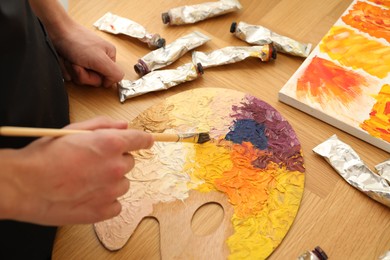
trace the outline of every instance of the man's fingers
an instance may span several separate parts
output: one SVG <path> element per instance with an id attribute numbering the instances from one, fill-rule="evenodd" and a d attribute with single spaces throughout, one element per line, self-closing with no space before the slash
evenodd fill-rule
<path id="1" fill-rule="evenodd" d="M 119 131 L 122 136 L 124 137 L 127 142 L 128 147 L 128 151 L 136 151 L 142 149 L 147 149 L 151 148 L 154 143 L 154 139 L 151 134 L 142 131 L 129 129 L 130 130 Z"/>
<path id="2" fill-rule="evenodd" d="M 89 213 L 85 214 L 84 221 L 80 221 L 85 223 L 86 224 L 91 223 L 98 222 L 112 218 L 120 214 L 121 210 L 122 210 L 122 206 L 119 201 L 115 201 L 105 206 L 100 205 L 90 209 Z"/>
<path id="3" fill-rule="evenodd" d="M 79 85 L 87 85 L 97 87 L 101 86 L 103 81 L 103 77 L 98 73 L 93 70 L 87 69 L 78 65 L 74 64 L 72 64 L 73 77 L 72 78 L 75 83 Z"/>
<path id="4" fill-rule="evenodd" d="M 79 85 L 88 85 L 96 87 L 102 86 L 106 87 L 110 87 L 122 80 L 125 75 L 123 71 L 115 62 L 115 48 L 112 50 L 107 50 L 107 53 L 103 52 L 97 52 L 96 55 L 95 61 L 87 66 L 81 66 L 77 64 L 70 63 L 69 61 L 64 61 L 62 68 L 63 73 L 66 80 L 71 80 L 75 83 Z"/>
<path id="5" fill-rule="evenodd" d="M 100 147 L 100 149 L 110 153 L 124 154 L 128 152 L 135 151 L 142 149 L 148 149 L 154 144 L 154 139 L 151 134 L 142 131 L 131 129 L 124 130 L 114 129 L 101 129 L 94 132 L 101 135 L 96 139 L 100 141 L 95 145 Z"/>
<path id="6" fill-rule="evenodd" d="M 98 71 L 103 78 L 102 86 L 106 87 L 110 87 L 114 84 L 122 80 L 124 76 L 124 72 L 120 68 L 110 57 L 104 54 L 100 54 L 102 55 L 99 57 L 100 62 L 95 62 L 93 67 L 90 68 L 94 71 Z"/>

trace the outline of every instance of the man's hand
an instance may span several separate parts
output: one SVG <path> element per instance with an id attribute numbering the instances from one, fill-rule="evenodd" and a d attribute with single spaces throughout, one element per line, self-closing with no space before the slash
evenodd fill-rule
<path id="1" fill-rule="evenodd" d="M 115 62 L 116 56 L 116 50 L 114 46 L 87 29 L 78 24 L 74 24 L 73 27 L 69 29 L 69 33 L 60 38 L 57 38 L 53 43 L 57 51 L 63 60 L 64 65 L 63 70 L 65 80 L 71 80 L 77 84 L 82 85 L 100 86 L 109 87 L 123 79 L 124 73 Z"/>
<path id="2" fill-rule="evenodd" d="M 23 149 L 13 150 L 9 149 L 6 153 L 2 153 L 2 160 L 8 160 L 0 163 L 5 166 L 0 174 L 0 190 L 0 206 L 8 215 L 0 217 L 46 225 L 55 225 L 93 223 L 113 217 L 119 214 L 121 210 L 121 206 L 117 199 L 129 190 L 129 181 L 124 175 L 134 167 L 134 157 L 128 152 L 143 149 L 150 148 L 153 143 L 152 135 L 136 130 L 126 130 L 127 123 L 110 120 L 106 118 L 98 118 L 81 123 L 71 124 L 66 128 L 94 130 L 89 133 L 77 134 L 56 138 L 43 137 L 33 142 Z M 1 194 L 6 191 L 9 194 Z"/>
<path id="3" fill-rule="evenodd" d="M 62 68 L 65 80 L 71 80 L 80 85 L 102 86 L 109 87 L 123 79 L 124 73 L 115 62 L 116 60 L 116 50 L 114 46 L 79 24 L 72 20 L 65 11 L 61 4 L 56 0 L 29 0 L 31 6 L 34 12 L 40 19 L 45 26 L 56 50 L 62 59 Z"/>

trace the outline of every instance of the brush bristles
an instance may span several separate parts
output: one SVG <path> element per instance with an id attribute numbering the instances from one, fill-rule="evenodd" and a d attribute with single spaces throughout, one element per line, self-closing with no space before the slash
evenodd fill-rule
<path id="1" fill-rule="evenodd" d="M 200 144 L 210 141 L 210 137 L 208 133 L 199 133 L 198 138 L 197 144 L 198 143 Z"/>

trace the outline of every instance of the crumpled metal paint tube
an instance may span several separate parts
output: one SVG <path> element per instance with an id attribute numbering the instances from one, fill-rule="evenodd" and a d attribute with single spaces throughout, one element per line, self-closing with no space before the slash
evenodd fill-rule
<path id="1" fill-rule="evenodd" d="M 182 56 L 189 51 L 197 47 L 202 45 L 211 39 L 209 37 L 199 32 L 194 32 L 177 39 L 173 42 L 163 48 L 158 49 L 151 52 L 146 55 L 137 61 L 139 62 L 134 65 L 134 69 L 139 76 L 142 76 L 152 71 L 162 68 L 171 64 Z"/>
<path id="2" fill-rule="evenodd" d="M 383 177 L 371 171 L 364 163 L 357 154 L 350 146 L 339 140 L 337 136 L 334 135 L 327 140 L 314 148 L 313 151 L 319 155 L 323 156 L 338 173 L 351 185 L 373 199 L 383 204 L 388 207 L 390 207 L 390 186 Z"/>
<path id="3" fill-rule="evenodd" d="M 378 258 L 380 259 L 378 260 L 390 260 L 390 250 L 386 252 Z"/>
<path id="4" fill-rule="evenodd" d="M 272 59 L 276 59 L 276 51 L 273 44 L 265 44 L 267 45 L 255 46 L 239 46 L 227 47 L 206 53 L 204 52 L 194 51 L 192 54 L 192 60 L 194 64 L 201 63 L 204 69 L 211 67 L 229 64 L 241 61 L 249 57 L 254 57 L 259 59 L 264 62 L 270 61 Z"/>
<path id="5" fill-rule="evenodd" d="M 152 72 L 135 81 L 123 80 L 118 84 L 119 98 L 122 103 L 127 99 L 141 95 L 147 93 L 155 91 L 165 90 L 182 83 L 194 80 L 201 76 L 203 73 L 203 69 L 201 64 L 194 65 L 193 63 L 187 63 L 175 69 L 167 70 L 161 70 Z"/>
<path id="6" fill-rule="evenodd" d="M 274 45 L 277 51 L 288 54 L 301 57 L 308 57 L 311 50 L 312 46 L 311 44 L 302 43 L 285 36 L 280 35 L 262 26 L 258 25 L 253 25 L 242 22 L 237 23 L 233 22 L 229 31 L 234 34 L 238 38 L 252 45 L 262 45 L 273 42 Z"/>
<path id="7" fill-rule="evenodd" d="M 376 169 L 381 176 L 385 179 L 386 179 L 389 184 L 390 184 L 390 160 L 387 160 L 375 166 Z"/>
<path id="8" fill-rule="evenodd" d="M 153 49 L 160 48 L 165 46 L 165 39 L 158 34 L 154 34 L 147 32 L 145 28 L 141 25 L 129 19 L 115 15 L 109 12 L 102 17 L 94 23 L 94 26 L 100 30 L 114 34 L 123 34 L 135 38 L 139 39 L 139 40 L 148 44 L 149 48 Z"/>
<path id="9" fill-rule="evenodd" d="M 174 25 L 189 24 L 195 23 L 209 18 L 222 15 L 228 13 L 236 11 L 242 8 L 241 3 L 237 0 L 221 0 L 216 2 L 207 2 L 202 4 L 182 6 L 171 9 L 168 12 L 162 13 L 162 20 L 164 24 Z"/>

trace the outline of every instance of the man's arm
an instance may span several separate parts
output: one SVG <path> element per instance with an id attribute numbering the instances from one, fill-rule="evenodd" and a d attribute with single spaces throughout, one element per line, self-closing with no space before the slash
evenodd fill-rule
<path id="1" fill-rule="evenodd" d="M 63 72 L 66 80 L 73 80 L 76 84 L 109 87 L 118 82 L 124 77 L 124 73 L 115 62 L 116 60 L 116 49 L 112 44 L 104 40 L 89 30 L 72 20 L 58 1 L 59 0 L 28 0 L 34 12 L 39 18 L 45 26 L 52 41 L 59 55 L 63 58 L 64 64 Z"/>
<path id="2" fill-rule="evenodd" d="M 30 5 L 34 12 L 40 19 L 45 26 L 49 34 L 51 39 L 54 41 L 59 38 L 64 34 L 68 34 L 71 29 L 75 23 L 69 16 L 63 7 L 58 0 L 29 0 Z"/>

